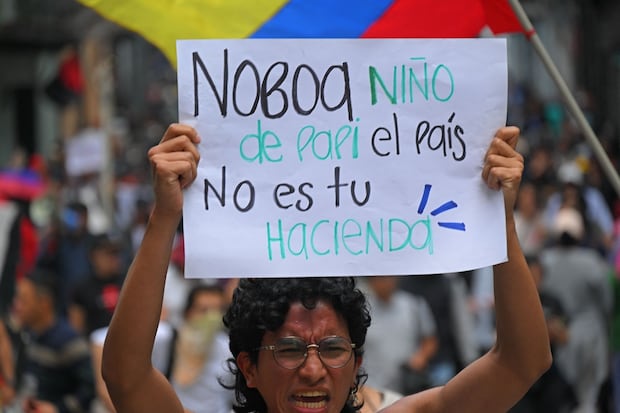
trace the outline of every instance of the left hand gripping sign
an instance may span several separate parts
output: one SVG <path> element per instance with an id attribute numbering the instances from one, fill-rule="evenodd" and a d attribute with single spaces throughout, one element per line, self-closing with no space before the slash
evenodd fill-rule
<path id="1" fill-rule="evenodd" d="M 196 181 L 187 189 L 184 207 L 184 234 L 186 241 L 186 277 L 320 276 L 448 273 L 487 266 L 506 260 L 505 226 L 502 193 L 489 190 L 480 177 L 484 154 L 496 130 L 505 124 L 507 101 L 506 40 L 502 39 L 357 39 L 323 40 L 248 39 L 178 41 L 179 121 L 195 126 L 203 140 L 199 147 L 201 158 Z"/>

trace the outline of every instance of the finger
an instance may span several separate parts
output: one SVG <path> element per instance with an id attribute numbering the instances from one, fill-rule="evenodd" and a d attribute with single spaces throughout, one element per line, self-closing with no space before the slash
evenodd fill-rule
<path id="1" fill-rule="evenodd" d="M 184 124 L 177 123 L 173 123 L 168 127 L 163 136 L 160 143 L 173 139 L 176 137 L 184 135 L 188 137 L 192 143 L 200 143 L 200 138 L 196 130 L 192 127 L 188 125 Z"/>
<path id="2" fill-rule="evenodd" d="M 501 128 L 496 132 L 495 136 L 501 140 L 505 142 L 514 149 L 516 147 L 520 133 L 519 128 L 514 126 L 506 126 Z"/>
<path id="3" fill-rule="evenodd" d="M 150 160 L 154 165 L 159 165 L 159 167 L 162 172 L 165 172 L 165 167 L 178 162 L 185 165 L 190 168 L 195 170 L 197 166 L 197 159 L 189 152 L 165 152 L 163 153 L 157 153 L 153 154 Z"/>
<path id="4" fill-rule="evenodd" d="M 512 147 L 511 144 L 498 137 L 495 137 L 485 155 L 482 176 L 485 181 L 488 181 L 488 174 L 490 169 L 495 166 L 509 166 L 513 161 L 517 167 L 524 162 L 523 156 Z"/>
<path id="5" fill-rule="evenodd" d="M 488 155 L 485 161 L 484 168 L 487 168 L 497 166 L 502 166 L 506 167 L 511 166 L 518 167 L 524 164 L 524 159 L 522 155 L 516 152 L 511 156 L 505 156 L 500 154 L 492 153 Z"/>
<path id="6" fill-rule="evenodd" d="M 181 135 L 176 137 L 169 140 L 163 141 L 159 144 L 151 148 L 148 153 L 148 156 L 151 157 L 157 154 L 164 153 L 187 153 L 194 157 L 197 162 L 201 158 L 198 150 L 195 145 L 187 135 Z"/>
<path id="7" fill-rule="evenodd" d="M 501 180 L 509 176 L 504 172 L 500 173 L 497 171 L 511 171 L 512 174 L 518 175 L 519 181 L 524 167 L 523 157 L 519 154 L 513 157 L 506 157 L 494 154 L 488 155 L 488 158 L 484 165 L 482 173 L 482 177 L 489 187 L 496 189 L 502 186 Z"/>
<path id="8" fill-rule="evenodd" d="M 519 129 L 515 127 L 503 127 L 498 130 L 485 154 L 485 163 L 491 154 L 499 154 L 503 156 L 510 157 L 518 156 L 520 154 L 515 150 L 519 135 Z"/>
<path id="9" fill-rule="evenodd" d="M 507 142 L 498 137 L 494 137 L 485 155 L 485 162 L 489 156 L 494 154 L 506 157 L 516 157 L 520 155 L 518 151 L 514 148 Z"/>
<path id="10" fill-rule="evenodd" d="M 183 162 L 187 163 L 190 167 L 195 169 L 197 164 L 196 159 L 190 152 L 171 152 L 169 153 L 157 153 L 153 155 L 150 159 L 151 162 L 155 164 L 159 163 L 163 165 L 169 164 L 173 162 Z"/>
<path id="11" fill-rule="evenodd" d="M 488 177 L 486 181 L 488 186 L 493 189 L 499 189 L 504 188 L 508 189 L 517 187 L 521 180 L 521 176 L 522 168 L 512 166 L 510 167 L 496 166 L 491 168 L 489 172 Z"/>
<path id="12" fill-rule="evenodd" d="M 186 157 L 176 157 L 172 159 L 168 157 L 156 157 L 153 161 L 153 166 L 155 173 L 155 175 L 168 182 L 173 183 L 177 181 L 181 183 L 181 188 L 185 188 L 194 181 L 197 175 L 196 165 L 192 158 Z"/>

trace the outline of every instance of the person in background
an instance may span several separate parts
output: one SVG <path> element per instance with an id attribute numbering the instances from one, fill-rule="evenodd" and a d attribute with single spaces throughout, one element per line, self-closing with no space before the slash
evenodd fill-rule
<path id="1" fill-rule="evenodd" d="M 429 306 L 437 326 L 436 335 L 438 343 L 437 350 L 429 362 L 429 378 L 433 386 L 442 385 L 446 383 L 463 368 L 478 357 L 478 347 L 474 334 L 474 320 L 473 315 L 468 306 L 468 298 L 467 287 L 463 278 L 460 274 L 435 274 L 430 276 L 412 276 L 402 277 L 400 281 L 400 288 L 425 299 Z"/>
<path id="2" fill-rule="evenodd" d="M 14 296 L 17 282 L 33 269 L 36 263 L 40 238 L 39 233 L 31 213 L 32 203 L 43 196 L 47 191 L 46 175 L 44 162 L 38 154 L 29 155 L 25 149 L 19 147 L 14 149 L 6 168 L 0 168 L 0 317 L 6 317 L 10 310 L 10 306 Z"/>
<path id="3" fill-rule="evenodd" d="M 201 284 L 203 280 L 185 278 L 185 261 L 184 238 L 181 229 L 182 225 L 180 225 L 177 231 L 174 242 L 170 262 L 168 266 L 165 284 L 163 304 L 166 319 L 176 330 L 183 324 L 185 316 L 184 314 L 187 301 L 190 290 L 195 286 Z"/>
<path id="4" fill-rule="evenodd" d="M 71 299 L 71 294 L 77 284 L 91 273 L 90 250 L 94 236 L 88 228 L 89 211 L 86 205 L 80 202 L 70 202 L 60 212 L 58 222 L 52 226 L 50 231 L 41 240 L 37 265 L 43 267 L 51 268 L 59 278 L 57 303 L 60 315 L 66 316 L 68 310 L 67 306 Z"/>
<path id="5" fill-rule="evenodd" d="M 21 357 L 23 361 L 20 375 L 18 393 L 21 397 L 23 413 L 78 413 L 87 412 L 95 395 L 94 381 L 88 342 L 63 318 L 58 316 L 55 306 L 57 276 L 46 269 L 37 268 L 19 282 L 14 304 L 15 315 L 24 332 L 25 340 Z"/>
<path id="6" fill-rule="evenodd" d="M 150 212 L 151 206 L 147 200 L 143 199 L 138 199 L 136 202 L 131 223 L 128 229 L 131 247 L 132 256 L 137 250 L 142 240 Z"/>
<path id="7" fill-rule="evenodd" d="M 553 230 L 558 213 L 562 208 L 574 208 L 582 215 L 583 227 L 583 233 L 579 239 L 580 244 L 588 246 L 598 251 L 602 256 L 606 257 L 612 247 L 614 234 L 613 217 L 611 210 L 599 189 L 584 182 L 583 174 L 574 166 L 570 166 L 561 169 L 558 173 L 563 181 L 557 192 L 550 196 L 545 207 L 544 214 L 547 227 Z"/>
<path id="8" fill-rule="evenodd" d="M 93 372 L 95 378 L 96 394 L 96 398 L 93 403 L 91 413 L 116 413 L 116 410 L 111 400 L 101 372 L 101 367 L 104 343 L 108 330 L 108 326 L 94 330 L 90 335 L 90 344 L 92 356 Z M 153 347 L 152 358 L 153 366 L 168 377 L 172 361 L 172 354 L 174 346 L 175 334 L 174 330 L 170 324 L 165 320 L 162 314 L 156 333 Z"/>
<path id="9" fill-rule="evenodd" d="M 545 205 L 550 196 L 555 193 L 558 184 L 554 158 L 554 146 L 545 141 L 536 144 L 532 147 L 527 155 L 523 179 L 524 182 L 530 182 L 536 187 L 539 192 L 539 196 L 541 204 Z"/>
<path id="10" fill-rule="evenodd" d="M 231 357 L 228 347 L 228 338 L 222 324 L 222 316 L 226 303 L 223 289 L 217 285 L 197 285 L 190 290 L 184 311 L 184 320 L 178 329 L 174 347 L 170 373 L 170 380 L 185 409 L 195 413 L 227 413 L 231 411 L 235 393 L 229 388 L 222 387 L 222 383 L 231 386 L 234 381 L 232 376 L 227 368 L 227 359 Z"/>
<path id="11" fill-rule="evenodd" d="M 554 244 L 540 252 L 540 259 L 544 273 L 540 289 L 541 293 L 555 297 L 563 309 L 567 332 L 565 342 L 555 340 L 554 359 L 560 372 L 572 386 L 575 391 L 579 404 L 580 413 L 595 413 L 598 395 L 609 369 L 608 328 L 607 324 L 610 316 L 613 298 L 608 283 L 608 275 L 612 268 L 594 247 L 582 246 L 582 240 L 586 233 L 585 218 L 578 209 L 567 206 L 560 209 L 555 219 L 553 228 Z"/>
<path id="12" fill-rule="evenodd" d="M 495 304 L 493 267 L 484 267 L 473 270 L 471 274 L 470 303 L 469 302 L 470 311 L 474 317 L 474 335 L 479 354 L 483 354 L 491 349 L 496 339 L 495 320 Z"/>
<path id="13" fill-rule="evenodd" d="M 530 182 L 526 182 L 521 185 L 515 210 L 515 222 L 516 228 L 523 251 L 526 256 L 539 253 L 545 245 L 547 238 L 547 229 L 545 223 L 538 190 L 534 184 Z"/>
<path id="14" fill-rule="evenodd" d="M 578 404 L 574 390 L 558 368 L 555 360 L 549 368 L 509 413 L 572 413 Z M 545 316 L 552 353 L 559 347 L 566 345 L 569 339 L 569 321 L 565 310 L 559 299 L 548 292 L 540 291 L 539 293 Z M 526 259 L 536 286 L 540 289 L 545 275 L 543 267 L 537 255 L 529 255 Z"/>
<path id="15" fill-rule="evenodd" d="M 367 381 L 369 385 L 378 389 L 386 389 L 405 394 L 409 394 L 430 387 L 430 380 L 420 381 L 419 385 L 410 380 L 413 386 L 407 386 L 403 376 L 411 378 L 428 378 L 430 361 L 437 351 L 438 343 L 435 319 L 426 299 L 399 289 L 399 277 L 391 276 L 375 276 L 365 279 L 369 287 L 365 289 L 373 322 L 369 328 L 366 339 L 364 369 L 372 373 Z"/>
<path id="16" fill-rule="evenodd" d="M 112 235 L 100 234 L 93 238 L 89 255 L 91 263 L 92 271 L 74 287 L 69 305 L 69 320 L 75 329 L 87 337 L 96 329 L 108 326 L 117 303 L 124 278 L 124 271 L 122 259 L 123 243 Z"/>

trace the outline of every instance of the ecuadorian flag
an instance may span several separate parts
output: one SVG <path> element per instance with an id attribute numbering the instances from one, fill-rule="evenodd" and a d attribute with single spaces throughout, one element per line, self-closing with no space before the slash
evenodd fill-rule
<path id="1" fill-rule="evenodd" d="M 496 34 L 521 31 L 521 27 L 506 0 L 77 0 L 83 4 L 95 10 L 104 17 L 139 34 L 159 48 L 174 65 L 176 60 L 176 39 L 229 38 L 356 38 L 360 37 L 381 38 L 443 38 L 476 37 L 486 25 Z"/>

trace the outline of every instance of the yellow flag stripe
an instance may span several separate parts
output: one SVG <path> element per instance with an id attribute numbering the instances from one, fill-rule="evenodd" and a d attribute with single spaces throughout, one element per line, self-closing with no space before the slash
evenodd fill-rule
<path id="1" fill-rule="evenodd" d="M 82 4 L 93 9 L 107 19 L 139 34 L 159 48 L 174 65 L 176 64 L 176 39 L 225 38 L 243 38 L 251 36 L 262 24 L 273 16 L 289 0 L 128 0 L 77 0 Z"/>

